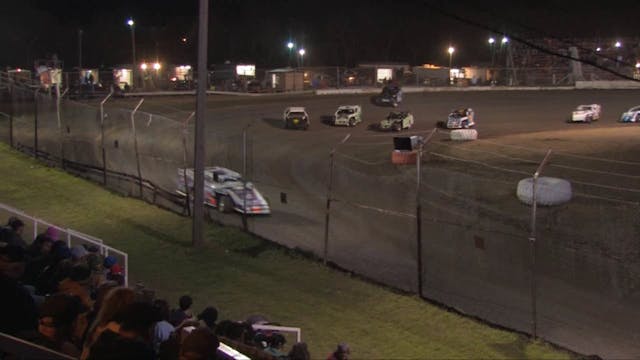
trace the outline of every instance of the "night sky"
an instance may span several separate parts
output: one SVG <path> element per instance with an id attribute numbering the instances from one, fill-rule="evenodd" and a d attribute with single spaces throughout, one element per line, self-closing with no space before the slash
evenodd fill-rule
<path id="1" fill-rule="evenodd" d="M 412 64 L 433 63 L 445 64 L 448 57 L 445 51 L 449 43 L 456 47 L 456 62 L 463 64 L 486 61 L 490 54 L 486 41 L 492 32 L 449 18 L 433 6 L 440 7 L 446 11 L 502 31 L 526 38 L 534 38 L 549 35 L 560 38 L 579 37 L 599 38 L 638 37 L 640 33 L 638 23 L 640 1 L 617 1 L 608 6 L 601 2 L 595 5 L 571 1 L 543 1 L 529 2 L 501 1 L 372 1 L 212 0 L 209 33 L 209 64 L 220 63 L 224 61 L 256 63 L 260 68 L 286 66 L 288 57 L 286 42 L 290 39 L 306 48 L 305 65 L 353 66 L 360 62 L 394 61 Z M 67 0 L 51 1 L 24 0 L 20 1 L 2 0 L 0 7 L 0 65 L 28 67 L 34 60 L 57 54 L 68 70 L 78 65 L 78 28 L 83 30 L 83 65 L 94 67 L 108 67 L 131 62 L 131 33 L 124 21 L 131 16 L 136 22 L 136 43 L 137 59 L 151 61 L 157 58 L 166 63 L 196 63 L 197 0 L 184 1 L 154 0 L 122 1 Z"/>

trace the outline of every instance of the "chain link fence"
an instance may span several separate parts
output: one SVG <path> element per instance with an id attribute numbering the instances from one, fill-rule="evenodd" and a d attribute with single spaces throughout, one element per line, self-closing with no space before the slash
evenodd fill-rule
<path id="1" fill-rule="evenodd" d="M 209 132 L 206 163 L 237 171 L 256 186 L 270 204 L 271 216 L 244 216 L 208 208 L 209 218 L 220 223 L 244 228 L 251 233 L 301 251 L 378 282 L 428 298 L 499 325 L 531 333 L 563 343 L 588 345 L 585 340 L 609 332 L 624 340 L 623 329 L 634 329 L 632 300 L 640 289 L 640 226 L 639 163 L 635 161 L 565 153 L 562 142 L 549 139 L 532 144 L 512 144 L 486 140 L 454 144 L 441 132 L 426 145 L 419 175 L 415 166 L 391 164 L 392 143 L 388 136 L 354 136 L 331 148 L 305 146 L 309 154 L 275 146 L 272 138 L 255 134 L 245 122 L 230 127 L 225 133 Z M 101 107 L 15 88 L 11 97 L 12 131 L 15 146 L 122 193 L 186 214 L 191 214 L 187 197 L 175 193 L 182 179 L 180 170 L 193 164 L 193 114 L 177 111 L 169 117 L 146 112 L 143 100 L 125 109 L 114 106 Z M 532 234 L 532 208 L 522 203 L 515 194 L 520 180 L 533 176 L 549 146 L 555 147 L 543 175 L 570 180 L 573 188 L 573 201 L 559 206 L 539 207 L 535 221 L 538 230 Z M 278 119 L 262 119 L 266 124 L 281 127 Z"/>

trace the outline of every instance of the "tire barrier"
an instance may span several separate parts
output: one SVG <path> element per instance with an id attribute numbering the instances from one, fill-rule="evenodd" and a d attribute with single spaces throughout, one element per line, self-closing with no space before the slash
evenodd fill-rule
<path id="1" fill-rule="evenodd" d="M 560 205 L 571 200 L 572 196 L 572 189 L 569 181 L 562 179 L 550 177 L 539 177 L 536 186 L 536 201 L 538 205 L 549 206 Z M 520 180 L 517 187 L 517 196 L 524 204 L 533 205 L 533 177 Z"/>
<path id="2" fill-rule="evenodd" d="M 416 164 L 417 158 L 417 152 L 415 151 L 393 150 L 392 152 L 391 161 L 393 164 L 402 165 L 412 164 Z"/>
<path id="3" fill-rule="evenodd" d="M 450 139 L 456 141 L 464 141 L 475 140 L 478 138 L 478 134 L 477 130 L 473 129 L 455 129 L 457 130 L 452 130 L 450 133 Z"/>

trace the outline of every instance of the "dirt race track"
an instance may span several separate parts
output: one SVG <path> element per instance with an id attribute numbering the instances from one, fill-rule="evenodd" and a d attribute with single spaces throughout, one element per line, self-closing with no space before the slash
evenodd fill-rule
<path id="1" fill-rule="evenodd" d="M 640 103 L 640 91 L 502 91 L 407 94 L 398 109 L 412 111 L 417 122 L 406 134 L 426 135 L 455 108 L 472 107 L 476 112 L 479 141 L 463 143 L 450 141 L 446 130 L 440 130 L 426 148 L 419 188 L 416 184 L 415 165 L 399 166 L 390 163 L 393 134 L 368 129 L 393 109 L 373 105 L 370 96 L 318 96 L 239 98 L 209 97 L 207 121 L 207 165 L 222 165 L 244 173 L 269 198 L 273 212 L 270 216 L 249 218 L 249 227 L 254 233 L 282 244 L 323 256 L 330 151 L 349 133 L 351 139 L 336 148 L 327 253 L 330 262 L 396 288 L 417 292 L 416 191 L 420 190 L 423 271 L 422 278 L 423 296 L 494 323 L 530 333 L 531 329 L 531 268 L 536 270 L 537 330 L 540 337 L 584 354 L 596 354 L 609 358 L 640 358 L 640 124 L 623 124 L 616 122 L 623 111 Z M 142 175 L 168 189 L 174 188 L 182 161 L 181 122 L 195 106 L 193 97 L 147 98 L 139 111 L 162 115 L 166 118 L 137 116 Z M 532 175 L 548 148 L 554 151 L 543 175 L 564 178 L 572 182 L 573 198 L 568 204 L 540 208 L 537 217 L 536 266 L 531 266 L 530 207 L 521 203 L 515 195 L 518 181 Z M 132 109 L 137 99 L 117 99 L 107 105 L 108 168 L 135 174 L 136 168 L 131 156 L 131 137 L 126 115 L 120 108 Z M 73 131 L 66 153 L 74 153 L 74 161 L 97 162 L 95 124 L 68 121 Z M 363 106 L 363 123 L 353 128 L 329 126 L 326 121 L 340 104 L 358 104 Z M 283 129 L 282 112 L 286 106 L 306 106 L 312 122 L 309 131 Z M 566 122 L 575 105 L 601 103 L 604 116 L 592 124 L 571 124 Z M 241 225 L 238 214 L 223 215 L 211 210 L 212 217 L 226 223 Z M 248 154 L 245 172 L 242 153 L 242 130 L 247 127 Z M 117 139 L 119 148 L 110 146 Z"/>

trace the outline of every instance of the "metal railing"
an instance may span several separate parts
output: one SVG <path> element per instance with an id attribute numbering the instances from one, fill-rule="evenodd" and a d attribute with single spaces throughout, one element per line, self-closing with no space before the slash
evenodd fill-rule
<path id="1" fill-rule="evenodd" d="M 61 234 L 66 234 L 65 239 L 67 244 L 70 248 L 74 244 L 87 244 L 95 246 L 98 248 L 98 252 L 103 256 L 115 255 L 121 258 L 124 269 L 124 286 L 127 287 L 129 278 L 128 275 L 128 254 L 124 252 L 104 244 L 103 240 L 68 228 L 63 228 L 55 225 L 43 220 L 27 214 L 24 212 L 2 203 L 0 203 L 0 209 L 10 214 L 23 220 L 26 223 L 32 224 L 33 238 L 37 237 L 40 229 L 45 229 L 49 227 L 55 228 Z"/>

